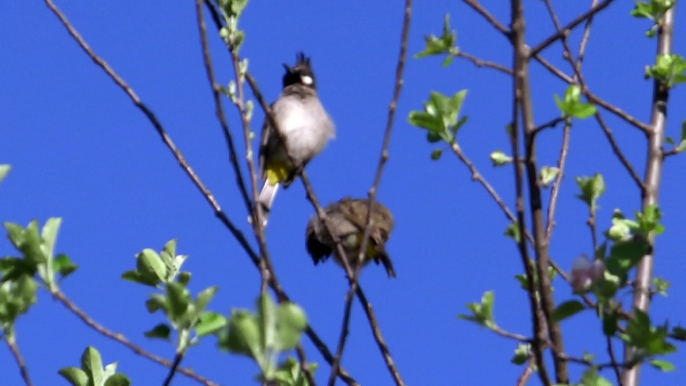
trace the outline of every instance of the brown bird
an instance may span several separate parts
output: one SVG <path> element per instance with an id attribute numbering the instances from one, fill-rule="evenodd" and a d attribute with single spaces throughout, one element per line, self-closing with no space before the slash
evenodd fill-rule
<path id="1" fill-rule="evenodd" d="M 368 214 L 369 200 L 365 199 L 353 199 L 347 197 L 335 203 L 328 205 L 325 209 L 328 224 L 340 241 L 352 270 L 356 269 Z M 392 262 L 386 250 L 385 245 L 394 226 L 393 216 L 389 209 L 379 202 L 375 201 L 372 207 L 371 224 L 371 232 L 362 264 L 362 268 L 372 260 L 377 264 L 383 263 L 389 277 L 397 277 Z M 315 264 L 326 260 L 333 252 L 335 260 L 339 265 L 343 266 L 328 230 L 315 214 L 309 221 L 306 231 L 306 247 Z"/>

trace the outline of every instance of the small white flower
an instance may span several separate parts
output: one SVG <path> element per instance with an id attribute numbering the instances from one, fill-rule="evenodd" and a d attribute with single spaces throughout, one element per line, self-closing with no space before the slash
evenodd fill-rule
<path id="1" fill-rule="evenodd" d="M 574 261 L 571 273 L 571 284 L 575 293 L 584 293 L 590 290 L 593 284 L 603 279 L 605 267 L 602 260 L 596 260 L 592 262 L 586 255 L 582 255 Z"/>

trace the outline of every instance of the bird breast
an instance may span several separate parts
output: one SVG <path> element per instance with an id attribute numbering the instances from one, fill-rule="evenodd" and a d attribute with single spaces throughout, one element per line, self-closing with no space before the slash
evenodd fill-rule
<path id="1" fill-rule="evenodd" d="M 287 143 L 287 147 L 292 157 L 300 161 L 307 161 L 322 151 L 327 142 L 334 136 L 335 130 L 331 120 L 316 96 L 303 99 L 296 97 L 285 97 L 280 99 L 273 108 L 274 113 L 280 129 Z"/>

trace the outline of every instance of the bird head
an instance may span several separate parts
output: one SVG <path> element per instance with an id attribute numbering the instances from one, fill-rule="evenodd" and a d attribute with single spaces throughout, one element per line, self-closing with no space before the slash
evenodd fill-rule
<path id="1" fill-rule="evenodd" d="M 307 57 L 301 52 L 296 55 L 296 63 L 292 67 L 286 64 L 283 65 L 286 71 L 283 77 L 283 86 L 284 88 L 289 86 L 299 84 L 316 90 L 316 82 L 312 67 L 310 58 Z"/>

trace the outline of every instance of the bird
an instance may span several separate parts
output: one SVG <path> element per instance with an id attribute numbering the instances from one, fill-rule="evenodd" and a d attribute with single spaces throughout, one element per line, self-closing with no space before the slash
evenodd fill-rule
<path id="1" fill-rule="evenodd" d="M 327 222 L 333 233 L 337 236 L 344 251 L 351 269 L 355 270 L 359 262 L 358 258 L 365 231 L 369 205 L 369 199 L 353 199 L 348 196 L 339 201 L 328 205 L 324 210 L 326 214 Z M 371 207 L 371 228 L 365 254 L 361 263 L 363 267 L 373 260 L 376 264 L 383 263 L 389 278 L 395 278 L 396 274 L 393 264 L 386 250 L 385 245 L 389 238 L 394 226 L 394 219 L 391 210 L 376 200 Z M 339 265 L 344 266 L 337 252 L 336 247 L 327 229 L 316 214 L 309 220 L 306 230 L 306 247 L 315 264 L 324 261 L 332 254 Z"/>
<path id="2" fill-rule="evenodd" d="M 328 142 L 335 137 L 336 128 L 334 123 L 318 97 L 316 78 L 313 71 L 311 59 L 301 52 L 296 55 L 296 62 L 294 66 L 283 64 L 286 71 L 283 77 L 283 89 L 280 96 L 270 107 L 279 132 L 270 123 L 267 116 L 264 121 L 259 152 L 260 169 L 264 184 L 256 200 L 262 207 L 265 221 L 272 207 L 280 185 L 287 188 L 302 171 L 307 164 L 324 149 Z"/>

